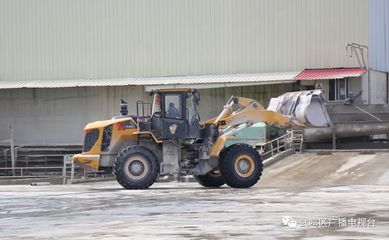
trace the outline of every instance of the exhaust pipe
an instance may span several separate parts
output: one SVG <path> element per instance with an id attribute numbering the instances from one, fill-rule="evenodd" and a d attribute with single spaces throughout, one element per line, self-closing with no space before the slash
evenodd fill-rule
<path id="1" fill-rule="evenodd" d="M 128 105 L 126 101 L 122 98 L 121 97 L 120 112 L 122 116 L 127 116 L 128 114 Z"/>

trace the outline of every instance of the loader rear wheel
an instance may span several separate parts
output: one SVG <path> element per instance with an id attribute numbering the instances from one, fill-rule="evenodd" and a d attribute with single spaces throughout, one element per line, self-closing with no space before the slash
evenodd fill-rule
<path id="1" fill-rule="evenodd" d="M 205 175 L 201 175 L 195 176 L 195 178 L 199 184 L 205 187 L 215 187 L 213 188 L 219 187 L 225 184 L 225 180 L 223 176 L 221 174 L 219 170 L 212 170 Z"/>
<path id="2" fill-rule="evenodd" d="M 157 160 L 153 153 L 148 149 L 144 147 L 140 146 L 131 146 L 123 149 L 117 156 L 113 168 L 116 179 L 120 185 L 127 189 L 145 189 L 151 186 L 156 180 L 158 176 L 159 170 L 159 165 Z"/>
<path id="3" fill-rule="evenodd" d="M 224 150 L 221 156 L 224 156 L 220 159 L 219 166 L 222 175 L 225 179 L 227 184 L 231 187 L 238 188 L 248 188 L 256 184 L 260 178 L 262 174 L 263 166 L 259 153 L 253 148 L 249 145 L 243 144 L 236 144 Z"/>

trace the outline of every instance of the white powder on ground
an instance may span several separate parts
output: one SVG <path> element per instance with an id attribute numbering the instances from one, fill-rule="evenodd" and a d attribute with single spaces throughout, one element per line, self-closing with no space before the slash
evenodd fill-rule
<path id="1" fill-rule="evenodd" d="M 348 171 L 348 170 L 353 168 L 370 160 L 376 157 L 376 155 L 356 155 L 351 158 L 339 168 L 336 172 L 336 173 L 340 173 Z"/>
<path id="2" fill-rule="evenodd" d="M 382 184 L 387 185 L 389 184 L 389 170 L 386 170 L 380 177 L 378 181 L 378 184 Z"/>

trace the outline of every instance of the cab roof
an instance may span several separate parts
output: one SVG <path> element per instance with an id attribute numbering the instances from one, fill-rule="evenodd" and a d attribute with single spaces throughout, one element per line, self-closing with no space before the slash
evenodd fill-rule
<path id="1" fill-rule="evenodd" d="M 172 89 L 156 89 L 150 92 L 150 94 L 152 94 L 162 92 L 197 92 L 197 89 L 187 88 L 174 88 Z"/>

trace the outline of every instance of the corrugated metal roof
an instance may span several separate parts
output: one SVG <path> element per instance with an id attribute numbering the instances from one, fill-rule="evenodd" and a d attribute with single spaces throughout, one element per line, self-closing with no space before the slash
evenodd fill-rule
<path id="1" fill-rule="evenodd" d="M 293 80 L 299 72 L 275 72 L 273 73 L 257 73 L 237 74 L 215 75 L 185 76 L 166 77 L 134 78 L 123 78 L 101 79 L 79 79 L 57 80 L 41 80 L 19 81 L 0 81 L 0 89 L 31 88 L 55 88 L 78 87 L 109 86 L 121 86 L 134 85 L 138 86 L 167 85 L 202 84 L 231 83 L 247 83 L 251 85 L 254 83 L 267 84 L 277 83 L 285 81 L 285 82 L 295 81 Z"/>
<path id="2" fill-rule="evenodd" d="M 299 73 L 294 79 L 295 80 L 317 80 L 336 79 L 340 79 L 348 77 L 358 77 L 362 75 L 362 74 L 367 71 L 365 69 L 357 68 L 334 68 L 330 69 L 307 69 Z"/>

